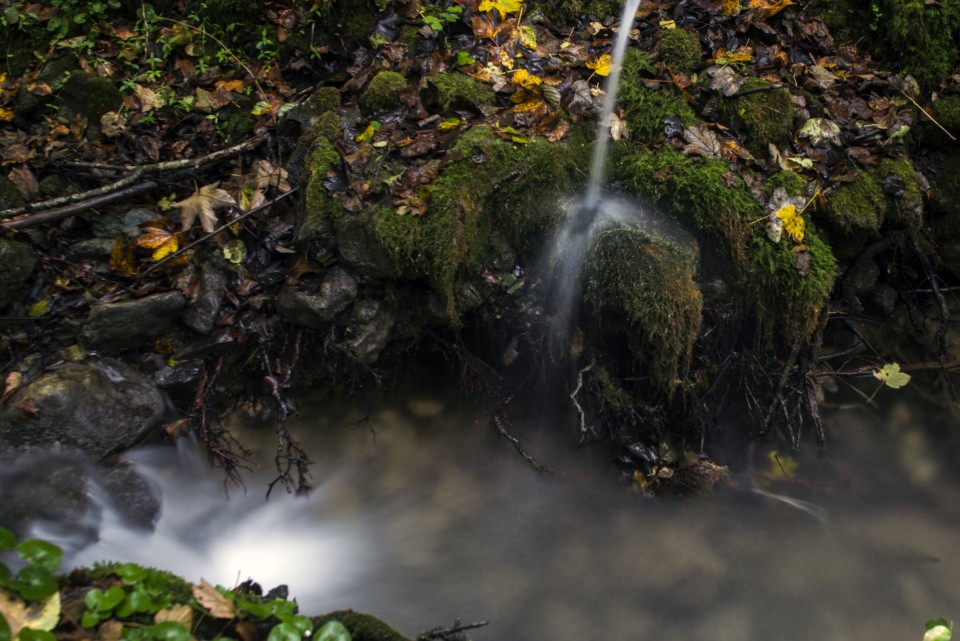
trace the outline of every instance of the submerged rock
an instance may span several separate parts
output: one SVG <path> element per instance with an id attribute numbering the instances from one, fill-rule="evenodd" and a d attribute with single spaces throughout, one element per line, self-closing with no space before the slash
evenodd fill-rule
<path id="1" fill-rule="evenodd" d="M 24 448 L 57 444 L 80 449 L 96 460 L 126 449 L 143 440 L 160 423 L 165 407 L 162 397 L 154 384 L 136 371 L 118 361 L 106 359 L 96 362 L 67 364 L 32 381 L 15 392 L 0 409 L 0 449 Z"/>
<path id="2" fill-rule="evenodd" d="M 278 311 L 285 317 L 297 324 L 314 329 L 322 329 L 338 314 L 346 309 L 356 297 L 358 285 L 355 277 L 348 271 L 340 267 L 333 267 L 326 273 L 317 292 L 304 291 L 294 286 L 285 286 L 277 298 Z"/>

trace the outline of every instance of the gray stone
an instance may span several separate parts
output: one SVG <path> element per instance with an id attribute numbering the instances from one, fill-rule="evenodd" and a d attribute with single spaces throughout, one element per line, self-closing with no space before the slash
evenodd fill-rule
<path id="1" fill-rule="evenodd" d="M 359 214 L 351 216 L 347 216 L 337 224 L 337 251 L 343 262 L 358 273 L 375 277 L 396 277 L 399 273 L 398 267 L 382 247 L 373 229 L 371 216 Z"/>
<path id="2" fill-rule="evenodd" d="M 134 239 L 141 235 L 140 223 L 158 219 L 162 217 L 157 211 L 145 208 L 134 208 L 118 213 L 108 213 L 93 217 L 91 226 L 96 236 L 113 240 L 117 235 L 127 239 Z"/>
<path id="3" fill-rule="evenodd" d="M 70 119 L 80 114 L 87 119 L 87 139 L 94 139 L 100 137 L 100 119 L 105 113 L 119 109 L 122 104 L 122 93 L 111 80 L 81 71 L 73 71 L 64 83 L 59 95 L 59 116 Z"/>
<path id="4" fill-rule="evenodd" d="M 129 465 L 120 465 L 105 472 L 100 478 L 100 482 L 104 489 L 110 502 L 122 518 L 130 525 L 143 528 L 152 529 L 161 514 L 161 505 L 158 497 L 159 491 L 154 488 Z"/>
<path id="5" fill-rule="evenodd" d="M 114 241 L 109 238 L 90 238 L 92 239 L 83 240 L 73 244 L 67 249 L 66 256 L 68 260 L 76 262 L 91 259 L 101 261 L 108 261 L 112 252 Z"/>
<path id="6" fill-rule="evenodd" d="M 73 528 L 83 527 L 85 519 L 91 535 L 95 525 L 85 518 L 90 509 L 87 491 L 89 480 L 90 467 L 82 455 L 54 450 L 33 450 L 20 457 L 0 459 L 0 494 L 4 498 L 0 503 L 0 525 L 16 532 L 22 536 L 27 534 L 30 523 L 39 520 L 69 525 Z"/>
<path id="7" fill-rule="evenodd" d="M 203 267 L 196 299 L 189 305 L 183 316 L 183 320 L 186 325 L 199 334 L 208 335 L 213 330 L 226 290 L 226 279 L 223 272 L 206 262 Z"/>
<path id="8" fill-rule="evenodd" d="M 381 352 L 391 339 L 397 316 L 395 310 L 384 301 L 373 299 L 358 301 L 354 310 L 354 317 L 359 323 L 353 327 L 354 338 L 349 341 L 349 346 L 359 360 L 368 364 L 376 362 Z"/>
<path id="9" fill-rule="evenodd" d="M 97 305 L 92 308 L 81 333 L 81 341 L 86 348 L 111 354 L 135 347 L 148 340 L 156 339 L 168 330 L 185 305 L 185 299 L 179 292 L 171 291 L 122 302 Z"/>
<path id="10" fill-rule="evenodd" d="M 7 309 L 16 296 L 24 287 L 31 275 L 36 265 L 36 260 L 28 244 L 4 239 L 0 239 L 0 310 Z"/>
<path id="11" fill-rule="evenodd" d="M 79 449 L 96 459 L 127 449 L 141 440 L 159 424 L 165 409 L 164 401 L 153 382 L 119 361 L 107 359 L 97 362 L 67 364 L 55 371 L 43 375 L 16 391 L 0 409 L 0 442 L 18 448 L 58 444 Z"/>
<path id="12" fill-rule="evenodd" d="M 21 207 L 26 203 L 22 195 L 13 182 L 4 176 L 0 176 L 0 211 Z"/>
<path id="13" fill-rule="evenodd" d="M 317 292 L 302 291 L 293 286 L 285 286 L 277 298 L 277 307 L 282 316 L 299 325 L 313 329 L 322 329 L 338 314 L 346 309 L 356 297 L 358 289 L 356 278 L 346 269 L 335 266 L 327 272 Z"/>

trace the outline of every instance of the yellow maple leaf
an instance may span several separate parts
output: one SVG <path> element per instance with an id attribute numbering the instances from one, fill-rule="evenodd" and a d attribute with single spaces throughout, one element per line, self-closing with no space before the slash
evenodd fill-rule
<path id="1" fill-rule="evenodd" d="M 136 244 L 140 247 L 154 250 L 152 255 L 153 261 L 158 261 L 171 254 L 177 251 L 179 247 L 179 239 L 177 233 L 172 233 L 160 227 L 150 226 L 144 227 L 144 234 L 136 240 Z"/>
<path id="2" fill-rule="evenodd" d="M 226 191 L 218 187 L 219 182 L 202 187 L 189 197 L 173 204 L 180 208 L 182 228 L 185 231 L 190 229 L 199 216 L 201 226 L 206 233 L 211 233 L 215 230 L 217 222 L 216 209 L 237 205 L 235 199 Z"/>
<path id="3" fill-rule="evenodd" d="M 804 236 L 805 226 L 805 222 L 801 214 L 794 204 L 787 204 L 776 211 L 776 217 L 780 219 L 783 223 L 783 228 L 796 243 L 802 242 Z"/>
<path id="4" fill-rule="evenodd" d="M 604 54 L 593 60 L 588 60 L 586 63 L 587 68 L 592 69 L 596 75 L 603 76 L 609 75 L 612 69 L 612 58 L 610 54 Z"/>
<path id="5" fill-rule="evenodd" d="M 739 15 L 741 8 L 741 0 L 722 0 L 722 12 L 724 16 L 732 17 Z"/>
<path id="6" fill-rule="evenodd" d="M 522 5 L 522 0 L 482 0 L 478 7 L 479 11 L 484 12 L 488 12 L 495 9 L 500 15 L 501 19 L 505 18 L 507 14 L 517 12 Z"/>
<path id="7" fill-rule="evenodd" d="M 0 121 L 9 122 L 13 120 L 14 115 L 13 111 L 5 108 L 0 108 Z"/>
<path id="8" fill-rule="evenodd" d="M 525 69 L 518 69 L 513 75 L 512 79 L 514 83 L 526 89 L 531 90 L 543 83 L 540 77 L 530 73 Z"/>
<path id="9" fill-rule="evenodd" d="M 788 6 L 796 4 L 793 0 L 749 0 L 749 4 L 750 8 L 756 10 L 761 18 L 766 18 L 774 15 Z"/>

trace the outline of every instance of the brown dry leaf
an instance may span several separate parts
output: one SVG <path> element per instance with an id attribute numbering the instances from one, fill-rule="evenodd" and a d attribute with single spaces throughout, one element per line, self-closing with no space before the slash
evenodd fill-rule
<path id="1" fill-rule="evenodd" d="M 684 140 L 688 143 L 684 147 L 684 152 L 688 154 L 702 155 L 707 158 L 716 159 L 720 158 L 723 147 L 715 132 L 712 131 L 707 124 L 702 124 L 696 127 L 692 126 L 685 127 L 683 133 Z"/>
<path id="2" fill-rule="evenodd" d="M 114 138 L 119 136 L 127 130 L 127 118 L 116 111 L 111 111 L 103 114 L 100 119 L 101 133 L 108 138 Z"/>
<path id="3" fill-rule="evenodd" d="M 191 630 L 193 623 L 193 612 L 190 606 L 183 604 L 176 604 L 166 608 L 162 609 L 155 614 L 154 619 L 155 623 L 169 622 L 170 621 L 182 624 L 186 629 Z"/>
<path id="4" fill-rule="evenodd" d="M 275 187 L 278 191 L 283 192 L 290 191 L 291 186 L 288 180 L 288 172 L 282 167 L 275 165 L 266 159 L 262 159 L 257 162 L 255 180 L 256 189 L 261 190 L 271 186 Z"/>
<path id="5" fill-rule="evenodd" d="M 176 252 L 179 247 L 179 241 L 178 234 L 170 232 L 162 227 L 152 226 L 145 226 L 143 235 L 139 237 L 136 241 L 137 246 L 148 249 L 154 250 L 152 255 L 153 261 L 158 261 L 170 254 Z"/>
<path id="6" fill-rule="evenodd" d="M 49 597 L 41 601 L 26 602 L 16 594 L 0 587 L 0 612 L 6 620 L 10 628 L 12 639 L 16 637 L 21 628 L 28 627 L 34 630 L 45 631 L 51 631 L 56 627 L 59 621 L 61 610 L 61 601 L 59 591 L 54 593 Z"/>
<path id="7" fill-rule="evenodd" d="M 192 195 L 173 204 L 181 209 L 181 220 L 183 232 L 189 230 L 199 216 L 201 226 L 206 233 L 212 233 L 216 227 L 218 219 L 215 210 L 236 205 L 236 201 L 229 193 L 219 187 L 219 181 L 202 187 Z"/>
<path id="8" fill-rule="evenodd" d="M 3 396 L 0 402 L 6 401 L 16 390 L 20 388 L 23 382 L 22 372 L 12 371 L 7 376 L 5 380 L 5 388 Z"/>
<path id="9" fill-rule="evenodd" d="M 192 591 L 194 596 L 200 605 L 207 609 L 214 618 L 223 619 L 231 619 L 235 617 L 237 613 L 234 604 L 204 579 L 201 579 L 200 585 L 194 585 Z"/>
<path id="10" fill-rule="evenodd" d="M 99 626 L 97 634 L 97 641 L 119 641 L 122 639 L 124 626 L 120 621 L 114 620 L 109 620 Z"/>
<path id="11" fill-rule="evenodd" d="M 149 88 L 136 83 L 134 92 L 140 102 L 140 111 L 146 113 L 165 106 L 165 102 L 161 95 Z"/>
<path id="12" fill-rule="evenodd" d="M 768 18 L 778 13 L 788 6 L 796 4 L 793 0 L 750 0 L 749 4 L 750 8 L 756 10 L 760 18 Z"/>
<path id="13" fill-rule="evenodd" d="M 39 189 L 38 182 L 30 169 L 25 165 L 11 168 L 7 177 L 17 188 L 20 193 L 27 202 L 33 201 L 36 197 Z"/>
<path id="14" fill-rule="evenodd" d="M 235 79 L 233 80 L 219 80 L 215 82 L 216 89 L 241 94 L 245 91 L 243 80 L 239 79 Z"/>

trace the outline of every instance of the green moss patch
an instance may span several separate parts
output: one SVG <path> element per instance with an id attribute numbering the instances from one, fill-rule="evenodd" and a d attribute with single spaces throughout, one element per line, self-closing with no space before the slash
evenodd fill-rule
<path id="1" fill-rule="evenodd" d="M 393 108 L 400 104 L 399 93 L 407 88 L 407 82 L 402 74 L 392 71 L 381 71 L 372 78 L 358 100 L 359 105 L 368 111 Z"/>
<path id="2" fill-rule="evenodd" d="M 730 173 L 726 163 L 697 157 L 689 157 L 673 149 L 664 148 L 655 150 L 643 149 L 624 157 L 617 170 L 619 177 L 642 199 L 655 204 L 661 211 L 689 224 L 706 235 L 723 243 L 727 254 L 736 262 L 743 262 L 750 223 L 762 215 L 760 204 L 752 197 L 743 181 Z"/>
<path id="3" fill-rule="evenodd" d="M 439 105 L 446 111 L 456 103 L 466 103 L 470 106 L 475 108 L 480 105 L 492 103 L 495 99 L 495 92 L 487 86 L 462 73 L 456 72 L 445 72 L 436 74 L 430 79 L 430 83 L 437 89 Z"/>
<path id="4" fill-rule="evenodd" d="M 783 88 L 773 88 L 773 83 L 759 79 L 748 79 L 741 88 L 742 95 L 727 100 L 724 110 L 728 115 L 731 126 L 745 134 L 745 146 L 756 156 L 765 158 L 770 144 L 781 146 L 791 141 L 794 116 L 793 100 L 790 92 Z"/>
<path id="5" fill-rule="evenodd" d="M 660 58 L 669 69 L 680 72 L 687 73 L 691 72 L 699 66 L 703 53 L 699 35 L 683 29 L 669 29 L 663 32 L 660 48 Z"/>
<path id="6" fill-rule="evenodd" d="M 831 234 L 832 244 L 841 258 L 851 257 L 861 250 L 870 238 L 876 237 L 883 223 L 887 206 L 887 200 L 881 183 L 875 176 L 864 170 L 857 170 L 853 180 L 842 184 L 827 195 L 826 215 L 823 219 L 824 225 Z"/>
<path id="7" fill-rule="evenodd" d="M 667 119 L 677 118 L 686 125 L 695 124 L 698 120 L 692 109 L 672 86 L 650 89 L 641 82 L 644 76 L 655 72 L 655 68 L 646 53 L 632 49 L 627 51 L 618 92 L 618 101 L 624 111 L 632 140 L 636 142 L 651 142 L 662 135 Z"/>
<path id="8" fill-rule="evenodd" d="M 680 377 L 687 369 L 702 318 L 702 298 L 694 279 L 695 261 L 690 251 L 664 239 L 655 239 L 641 229 L 615 228 L 603 232 L 586 258 L 584 300 L 599 309 L 623 315 L 627 323 L 631 351 L 655 389 L 670 395 L 680 382 Z"/>

